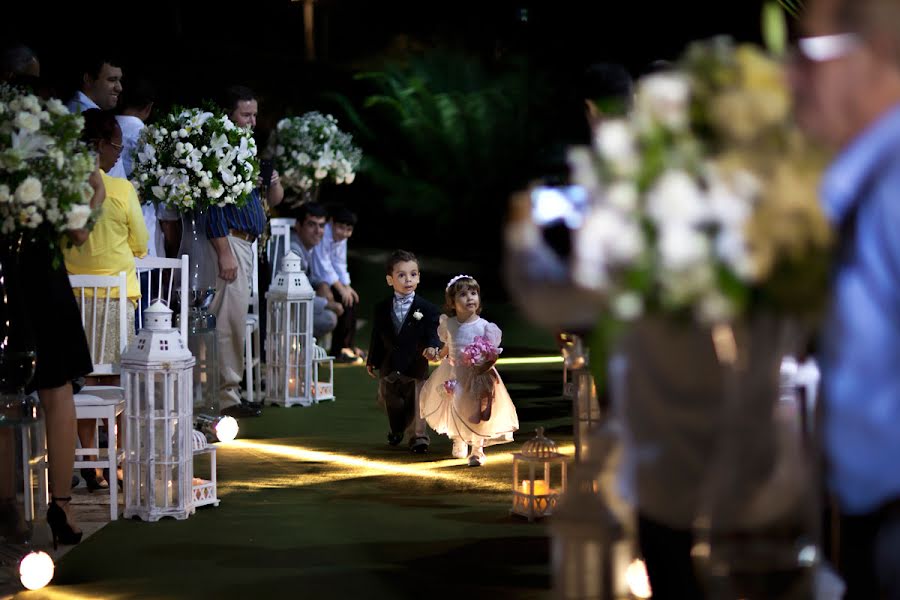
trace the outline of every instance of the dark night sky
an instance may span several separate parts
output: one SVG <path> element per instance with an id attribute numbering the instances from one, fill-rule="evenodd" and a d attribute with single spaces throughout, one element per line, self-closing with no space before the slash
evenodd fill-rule
<path id="1" fill-rule="evenodd" d="M 498 47 L 524 49 L 539 62 L 576 70 L 596 59 L 618 60 L 636 72 L 655 58 L 673 58 L 688 40 L 726 32 L 745 39 L 758 37 L 760 0 L 688 1 L 571 0 L 511 2 L 507 0 L 457 1 L 319 0 L 316 11 L 317 41 L 321 60 L 313 67 L 304 62 L 302 4 L 288 0 L 259 0 L 229 4 L 207 0 L 107 1 L 50 5 L 38 1 L 18 1 L 5 5 L 1 39 L 31 43 L 40 54 L 46 75 L 65 88 L 77 74 L 78 46 L 83 44 L 115 50 L 123 57 L 127 73 L 143 72 L 167 84 L 169 95 L 182 101 L 209 94 L 208 89 L 225 81 L 242 80 L 266 93 L 286 93 L 302 100 L 327 72 L 348 72 L 374 58 L 402 34 L 429 44 L 452 45 L 488 54 Z"/>

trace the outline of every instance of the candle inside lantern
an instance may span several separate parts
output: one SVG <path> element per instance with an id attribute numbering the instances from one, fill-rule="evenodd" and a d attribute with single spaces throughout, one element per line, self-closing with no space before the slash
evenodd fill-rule
<path id="1" fill-rule="evenodd" d="M 299 383 L 296 378 L 290 376 L 288 384 L 288 394 L 295 397 L 300 395 L 299 392 Z"/>
<path id="2" fill-rule="evenodd" d="M 534 489 L 533 498 L 531 493 L 532 487 L 532 481 L 526 480 L 521 482 L 521 492 L 524 496 L 519 496 L 515 499 L 516 509 L 523 514 L 530 514 L 532 502 L 534 515 L 544 515 L 547 511 L 550 505 L 547 497 L 551 492 L 548 481 L 542 480 L 535 480 L 533 488 Z"/>
<path id="3" fill-rule="evenodd" d="M 538 496 L 547 495 L 549 492 L 549 486 L 547 481 L 543 480 L 534 480 L 534 490 L 533 495 Z M 531 494 L 532 483 L 530 480 L 522 481 L 522 492 L 525 494 Z"/>

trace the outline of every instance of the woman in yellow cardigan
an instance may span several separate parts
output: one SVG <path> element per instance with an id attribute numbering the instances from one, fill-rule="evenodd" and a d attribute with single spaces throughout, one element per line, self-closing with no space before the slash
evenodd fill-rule
<path id="1" fill-rule="evenodd" d="M 116 162 L 122 149 L 122 133 L 112 112 L 91 109 L 81 114 L 86 119 L 81 138 L 96 150 L 106 191 L 106 198 L 101 214 L 84 245 L 63 250 L 66 267 L 69 274 L 117 275 L 124 270 L 127 277 L 127 291 L 131 306 L 126 315 L 126 330 L 129 342 L 135 337 L 135 311 L 141 295 L 135 267 L 135 257 L 144 257 L 148 251 L 148 234 L 135 188 L 128 180 L 105 175 Z M 120 359 L 118 322 L 119 318 L 118 304 L 110 301 L 107 314 L 102 314 L 103 304 L 97 304 L 98 334 L 103 331 L 101 319 L 105 318 L 107 329 L 104 355 L 94 359 L 99 362 L 116 364 Z M 83 447 L 93 447 L 94 420 L 83 420 L 78 423 L 79 436 Z M 108 486 L 103 477 L 90 468 L 81 471 L 90 491 Z M 85 330 L 91 332 L 94 311 L 89 304 L 85 313 Z M 118 377 L 90 383 L 118 384 Z M 111 296 L 118 298 L 118 289 Z"/>

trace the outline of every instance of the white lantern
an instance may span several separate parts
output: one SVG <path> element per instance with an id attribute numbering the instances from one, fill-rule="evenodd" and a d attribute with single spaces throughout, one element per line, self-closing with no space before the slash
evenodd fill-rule
<path id="1" fill-rule="evenodd" d="M 266 295 L 267 303 L 267 338 L 266 345 L 267 367 L 267 394 L 272 402 L 288 407 L 297 404 L 307 407 L 317 401 L 313 388 L 313 364 L 315 349 L 312 335 L 313 325 L 313 302 L 315 294 L 303 270 L 301 258 L 291 251 L 283 258 L 281 271 L 277 274 Z"/>
<path id="2" fill-rule="evenodd" d="M 557 336 L 564 362 L 564 397 L 573 400 L 573 427 L 575 447 L 575 464 L 590 460 L 589 440 L 591 432 L 600 422 L 602 417 L 594 378 L 590 371 L 589 352 L 580 336 L 568 333 L 563 333 Z"/>
<path id="3" fill-rule="evenodd" d="M 195 361 L 178 330 L 172 327 L 172 311 L 157 300 L 144 313 L 144 327 L 122 356 L 121 368 L 126 400 L 125 518 L 137 516 L 146 521 L 156 521 L 163 517 L 186 518 L 195 511 L 192 499 L 193 461 L 192 435 L 193 427 L 193 383 L 192 374 Z"/>
<path id="4" fill-rule="evenodd" d="M 560 496 L 567 488 L 567 464 L 570 458 L 558 452 L 556 443 L 543 436 L 543 428 L 537 428 L 536 437 L 523 444 L 521 452 L 513 454 L 513 502 L 511 513 L 527 517 L 530 523 L 536 519 L 553 514 Z"/>
<path id="5" fill-rule="evenodd" d="M 192 434 L 192 443 L 194 458 L 202 461 L 205 457 L 208 462 L 207 467 L 209 474 L 208 479 L 198 476 L 193 478 L 192 486 L 194 507 L 209 505 L 218 506 L 220 502 L 217 496 L 217 478 L 216 449 L 215 445 L 208 443 L 207 437 L 203 432 L 194 430 Z M 198 465 L 195 463 L 195 472 L 199 473 Z M 201 470 L 204 465 L 200 465 Z"/>
<path id="6" fill-rule="evenodd" d="M 620 554 L 626 546 L 623 543 L 623 528 L 604 501 L 601 492 L 597 490 L 595 474 L 583 464 L 575 467 L 572 485 L 560 500 L 558 508 L 550 524 L 552 535 L 551 555 L 554 577 L 555 597 L 561 600 L 611 600 L 630 597 Z"/>

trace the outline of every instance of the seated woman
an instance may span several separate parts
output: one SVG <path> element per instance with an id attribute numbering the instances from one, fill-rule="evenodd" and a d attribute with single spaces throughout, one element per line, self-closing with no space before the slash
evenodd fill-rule
<path id="1" fill-rule="evenodd" d="M 85 120 L 82 139 L 97 151 L 106 197 L 102 213 L 87 240 L 82 246 L 65 249 L 64 254 L 66 269 L 70 274 L 117 275 L 124 270 L 127 277 L 127 291 L 131 306 L 126 312 L 126 330 L 129 340 L 134 338 L 134 310 L 140 298 L 140 288 L 133 259 L 147 255 L 149 237 L 135 188 L 127 179 L 112 177 L 105 174 L 116 162 L 122 150 L 122 132 L 112 112 L 93 109 L 81 113 Z M 103 331 L 103 320 L 107 323 L 103 357 L 94 354 L 94 360 L 100 363 L 118 363 L 120 358 L 119 337 L 119 311 L 117 303 L 110 302 L 105 315 L 103 311 L 106 302 L 96 302 L 97 331 Z M 94 447 L 95 420 L 81 420 L 78 424 L 78 433 L 83 447 Z M 83 469 L 82 474 L 90 490 L 108 487 L 102 475 L 91 469 Z M 91 384 L 119 385 L 118 375 L 91 379 Z M 84 314 L 86 331 L 92 331 L 95 312 L 90 304 Z M 110 296 L 118 298 L 118 290 L 113 290 Z"/>

